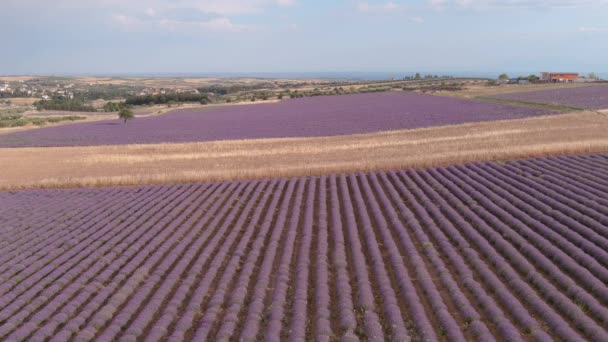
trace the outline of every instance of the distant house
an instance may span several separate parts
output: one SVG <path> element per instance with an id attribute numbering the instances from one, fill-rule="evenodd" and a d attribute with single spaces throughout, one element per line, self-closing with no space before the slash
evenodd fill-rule
<path id="1" fill-rule="evenodd" d="M 579 78 L 579 74 L 577 73 L 561 72 L 541 72 L 541 81 L 548 82 L 574 82 L 578 80 Z"/>

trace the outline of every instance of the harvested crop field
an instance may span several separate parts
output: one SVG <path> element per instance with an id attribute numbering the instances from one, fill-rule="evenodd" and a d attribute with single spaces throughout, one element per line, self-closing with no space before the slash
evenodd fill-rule
<path id="1" fill-rule="evenodd" d="M 588 109 L 608 109 L 608 85 L 591 85 L 593 86 L 576 87 L 556 89 L 538 91 L 515 93 L 497 95 L 491 96 L 494 98 L 510 100 L 558 105 L 570 106 Z"/>
<path id="2" fill-rule="evenodd" d="M 344 338 L 351 340 L 544 340 L 608 340 L 608 154 L 522 160 L 503 163 L 475 163 L 452 167 L 376 173 L 219 183 L 36 191 L 0 192 L 0 340 L 170 340 L 240 339 L 247 340 L 328 340 Z"/>
<path id="3" fill-rule="evenodd" d="M 604 137 L 608 127 L 608 116 L 595 112 L 578 112 L 564 115 L 553 115 L 523 119 L 485 122 L 397 131 L 327 137 L 266 139 L 188 143 L 68 147 L 0 148 L 0 163 L 2 170 L 0 180 L 0 190 L 9 190 L 39 188 L 63 188 L 101 186 L 166 184 L 286 177 L 317 176 L 331 174 L 441 166 L 477 161 L 494 161 L 558 155 L 608 153 L 608 137 Z"/>
<path id="4" fill-rule="evenodd" d="M 332 96 L 324 96 L 285 100 L 280 103 L 217 107 L 207 110 L 181 110 L 155 117 L 136 119 L 124 125 L 120 120 L 113 120 L 82 123 L 0 135 L 0 147 L 88 146 L 103 145 L 167 143 L 290 137 L 305 137 L 328 136 L 436 126 L 485 121 L 524 118 L 555 113 L 550 110 L 471 100 L 403 92 Z"/>

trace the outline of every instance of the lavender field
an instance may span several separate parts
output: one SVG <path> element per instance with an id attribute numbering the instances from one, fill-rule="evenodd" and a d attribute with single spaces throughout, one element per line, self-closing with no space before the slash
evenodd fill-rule
<path id="1" fill-rule="evenodd" d="M 453 98 L 401 92 L 318 97 L 286 100 L 280 103 L 217 107 L 200 111 L 182 110 L 160 116 L 136 119 L 125 125 L 119 120 L 91 122 L 45 128 L 9 134 L 0 135 L 0 147 L 53 146 L 78 146 L 183 142 L 265 138 L 325 136 L 383 131 L 506 119 L 523 118 L 553 113 L 547 110 Z"/>
<path id="2" fill-rule="evenodd" d="M 592 86 L 547 90 L 528 92 L 504 94 L 493 96 L 495 98 L 531 102 L 570 106 L 588 109 L 608 109 L 608 85 L 594 85 Z"/>
<path id="3" fill-rule="evenodd" d="M 523 160 L 503 163 L 477 163 L 441 168 L 304 178 L 180 185 L 7 192 L 0 192 L 0 341 L 75 341 L 96 339 L 100 341 L 265 340 L 366 340 L 527 341 L 531 340 L 608 341 L 608 154 Z"/>

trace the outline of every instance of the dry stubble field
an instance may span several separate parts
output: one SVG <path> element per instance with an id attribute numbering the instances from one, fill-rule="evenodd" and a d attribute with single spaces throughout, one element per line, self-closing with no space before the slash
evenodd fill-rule
<path id="1" fill-rule="evenodd" d="M 503 160 L 552 155 L 608 152 L 608 116 L 597 112 L 579 112 L 570 114 L 523 119 L 376 133 L 328 137 L 243 140 L 193 143 L 74 147 L 32 148 L 0 148 L 0 163 L 3 167 L 0 189 L 37 188 L 52 188 L 208 181 L 315 175 L 335 173 L 439 166 L 472 161 Z"/>
<path id="2" fill-rule="evenodd" d="M 446 91 L 438 92 L 442 95 L 472 98 L 479 97 L 484 97 L 505 94 L 524 92 L 529 92 L 546 90 L 565 89 L 571 89 L 589 86 L 589 83 L 535 83 L 533 84 L 509 84 L 498 86 L 490 87 L 483 85 L 469 85 L 464 89 L 459 91 L 453 92 Z"/>

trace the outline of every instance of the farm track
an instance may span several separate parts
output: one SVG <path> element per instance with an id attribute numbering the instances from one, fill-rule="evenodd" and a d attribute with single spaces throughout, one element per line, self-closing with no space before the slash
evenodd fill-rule
<path id="1" fill-rule="evenodd" d="M 365 340 L 522 341 L 564 339 L 569 341 L 608 340 L 608 155 L 601 154 L 466 164 L 424 169 L 202 184 L 0 192 L 0 341 L 101 341 L 262 340 Z"/>

